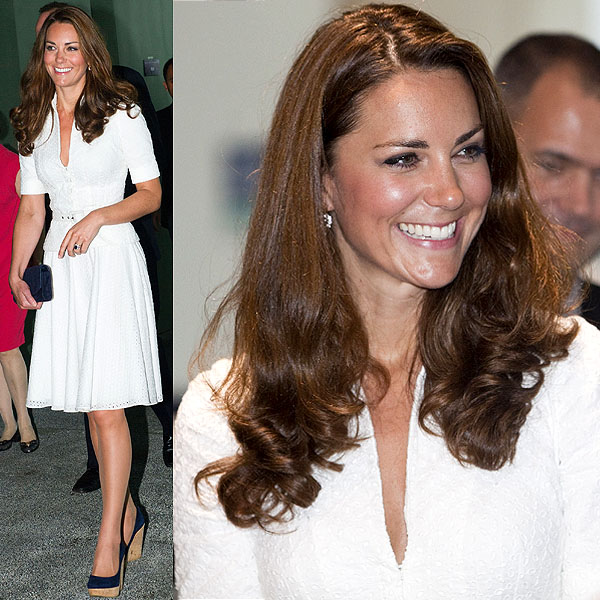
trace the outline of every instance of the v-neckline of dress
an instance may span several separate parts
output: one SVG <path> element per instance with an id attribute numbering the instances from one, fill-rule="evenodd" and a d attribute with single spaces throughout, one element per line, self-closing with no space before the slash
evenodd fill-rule
<path id="1" fill-rule="evenodd" d="M 70 157 L 71 153 L 71 145 L 73 138 L 73 129 L 75 124 L 74 117 L 71 126 L 69 136 L 69 145 L 67 155 L 67 164 L 65 165 L 62 160 L 62 137 L 61 124 L 58 107 L 57 106 L 57 95 L 55 95 L 52 102 L 53 110 L 55 111 L 58 128 L 58 154 L 59 162 L 63 169 L 68 169 L 71 161 Z"/>
<path id="2" fill-rule="evenodd" d="M 404 502 L 403 514 L 406 526 L 407 541 L 402 562 L 398 564 L 387 528 L 385 518 L 385 510 L 383 498 L 383 484 L 373 424 L 369 409 L 365 405 L 364 416 L 369 442 L 373 447 L 372 453 L 375 463 L 377 496 L 378 500 L 377 509 L 377 518 L 381 536 L 386 542 L 385 555 L 386 561 L 400 572 L 406 564 L 411 542 L 409 527 L 410 495 L 410 472 L 411 458 L 414 453 L 415 433 L 418 426 L 417 419 L 419 406 L 422 396 L 425 378 L 425 369 L 421 366 L 413 392 L 413 401 L 410 415 L 406 459 Z M 362 400 L 367 401 L 364 392 L 361 387 L 360 394 Z"/>

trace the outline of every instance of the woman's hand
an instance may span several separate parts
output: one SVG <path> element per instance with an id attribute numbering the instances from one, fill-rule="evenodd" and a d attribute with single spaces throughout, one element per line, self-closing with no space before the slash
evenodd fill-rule
<path id="1" fill-rule="evenodd" d="M 72 257 L 87 252 L 90 244 L 96 236 L 102 224 L 99 215 L 93 211 L 78 222 L 68 231 L 63 240 L 59 249 L 58 257 L 63 259 L 65 252 Z"/>
<path id="2" fill-rule="evenodd" d="M 24 280 L 19 278 L 19 279 L 9 281 L 14 301 L 21 309 L 28 310 L 32 309 L 36 310 L 42 307 L 42 302 L 37 302 L 31 294 L 29 286 Z"/>

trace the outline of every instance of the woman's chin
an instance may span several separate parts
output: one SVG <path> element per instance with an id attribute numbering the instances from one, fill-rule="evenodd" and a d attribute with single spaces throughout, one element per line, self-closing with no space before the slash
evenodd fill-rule
<path id="1" fill-rule="evenodd" d="M 455 279 L 458 274 L 459 269 L 454 268 L 452 269 L 442 269 L 434 267 L 428 270 L 422 270 L 420 273 L 416 274 L 415 281 L 416 285 L 426 290 L 429 289 L 440 289 L 450 284 Z"/>

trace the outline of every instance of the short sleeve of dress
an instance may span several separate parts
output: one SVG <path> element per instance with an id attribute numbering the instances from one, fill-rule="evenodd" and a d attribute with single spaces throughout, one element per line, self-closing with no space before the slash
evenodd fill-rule
<path id="1" fill-rule="evenodd" d="M 27 156 L 19 155 L 19 159 L 21 174 L 21 195 L 31 195 L 43 194 L 47 192 L 44 185 L 40 180 L 37 175 L 34 156 L 32 155 Z"/>
<path id="2" fill-rule="evenodd" d="M 175 427 L 174 504 L 174 519 L 173 532 L 175 556 L 175 583 L 180 599 L 220 598 L 237 599 L 262 599 L 254 554 L 253 529 L 241 529 L 229 522 L 211 487 L 202 484 L 202 505 L 198 500 L 194 489 L 193 480 L 198 471 L 214 460 L 233 455 L 238 446 L 227 422 L 226 416 L 216 408 L 211 400 L 212 392 L 207 380 L 217 382 L 225 377 L 230 367 L 230 361 L 218 361 L 209 372 L 199 375 L 191 382 L 178 410 Z"/>
<path id="3" fill-rule="evenodd" d="M 155 157 L 151 137 L 144 118 L 139 107 L 135 106 L 130 112 L 132 116 L 130 117 L 126 110 L 118 110 L 115 115 L 119 132 L 120 142 L 131 177 L 134 184 L 157 178 L 160 174 Z"/>
<path id="4" fill-rule="evenodd" d="M 559 466 L 563 492 L 565 524 L 565 550 L 562 575 L 563 587 L 562 600 L 597 600 L 600 596 L 600 331 L 582 319 L 578 319 L 581 328 L 572 346 L 567 361 L 572 365 L 559 383 L 556 407 L 556 425 Z"/>

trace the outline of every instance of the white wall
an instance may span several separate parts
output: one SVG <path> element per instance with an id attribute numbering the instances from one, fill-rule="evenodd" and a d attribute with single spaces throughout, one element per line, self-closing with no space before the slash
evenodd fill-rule
<path id="1" fill-rule="evenodd" d="M 439 19 L 457 34 L 479 44 L 493 66 L 506 49 L 518 39 L 532 32 L 551 31 L 571 32 L 585 37 L 600 45 L 600 3 L 596 0 L 571 0 L 564 2 L 553 0 L 479 0 L 475 2 L 464 0 L 424 0 L 406 2 L 421 8 Z M 346 6 L 348 2 L 338 1 L 338 6 Z"/>
<path id="2" fill-rule="evenodd" d="M 175 393 L 181 394 L 187 384 L 187 365 L 206 323 L 204 301 L 207 294 L 229 278 L 238 261 L 244 230 L 244 222 L 233 223 L 227 204 L 226 179 L 231 168 L 226 164 L 227 150 L 237 143 L 260 143 L 267 127 L 281 81 L 294 56 L 315 28 L 336 9 L 347 7 L 350 3 L 337 0 L 228 0 L 204 1 L 174 0 L 174 52 L 176 65 L 175 124 L 174 365 Z M 493 64 L 504 50 L 519 37 L 533 31 L 554 30 L 575 32 L 600 44 L 600 4 L 592 0 L 571 0 L 567 3 L 548 0 L 477 0 L 424 0 L 410 3 L 436 16 L 457 33 L 480 45 Z M 210 314 L 217 305 L 213 300 L 206 306 Z M 228 353 L 224 345 L 219 352 Z"/>
<path id="3" fill-rule="evenodd" d="M 182 392 L 187 382 L 187 363 L 197 344 L 206 323 L 204 302 L 205 296 L 227 279 L 237 264 L 245 223 L 233 224 L 226 204 L 227 151 L 235 142 L 260 144 L 269 122 L 282 77 L 290 65 L 304 38 L 312 33 L 330 2 L 322 0 L 290 0 L 242 1 L 222 0 L 211 2 L 175 1 L 174 6 L 174 68 L 176 84 L 174 110 L 175 161 L 174 170 L 175 225 L 174 266 L 174 383 L 176 395 Z M 217 305 L 213 302 L 208 305 L 209 312 Z"/>

